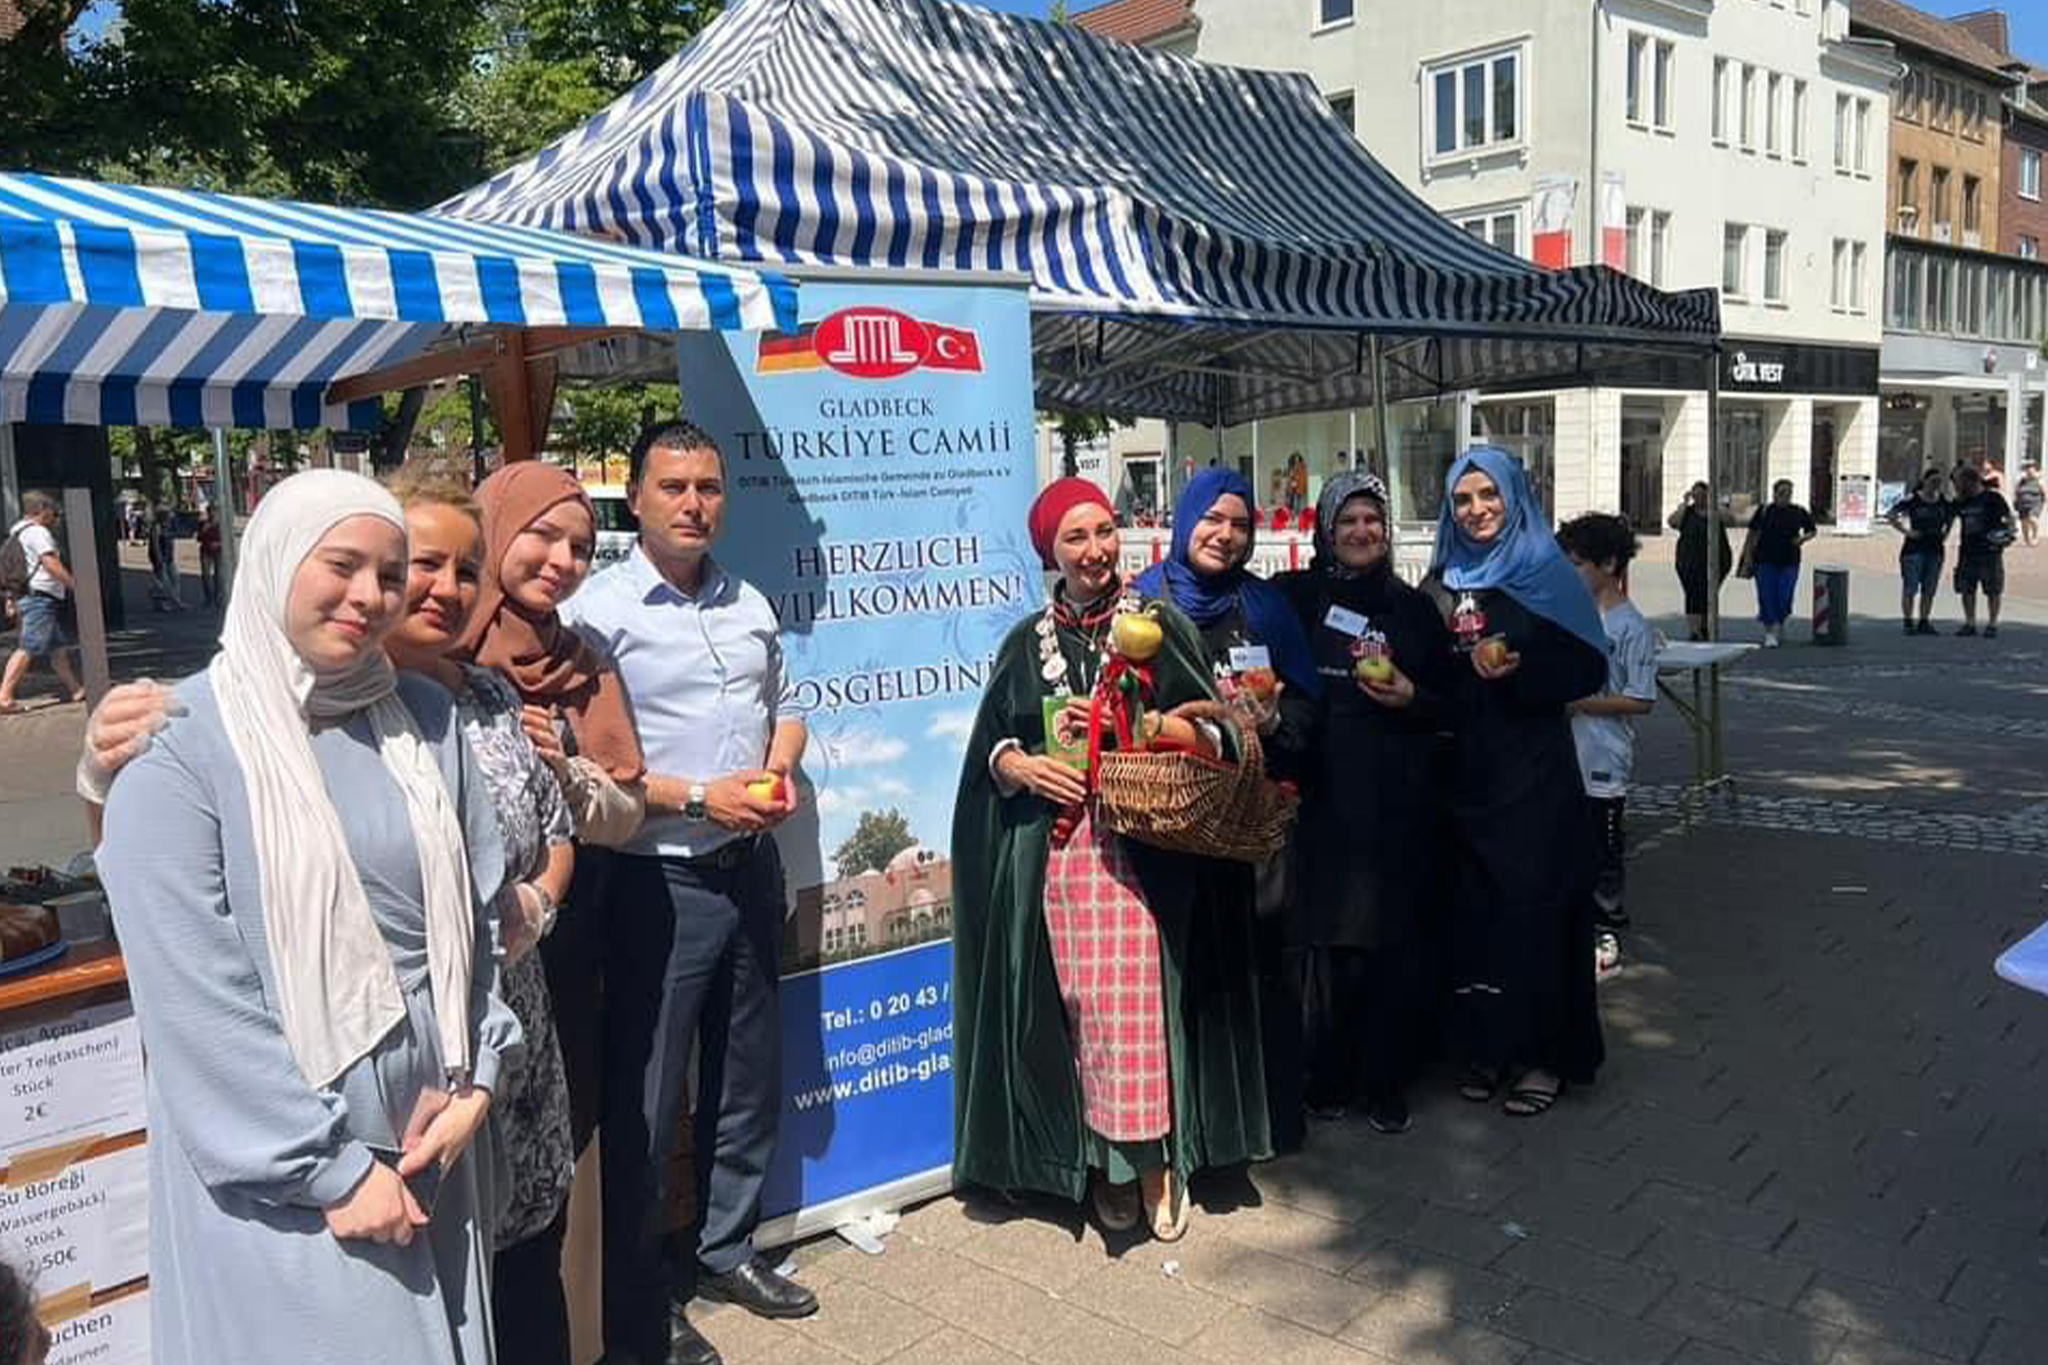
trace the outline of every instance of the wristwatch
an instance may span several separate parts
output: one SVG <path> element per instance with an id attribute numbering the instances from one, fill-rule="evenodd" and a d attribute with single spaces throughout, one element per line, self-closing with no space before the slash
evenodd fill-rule
<path id="1" fill-rule="evenodd" d="M 707 788 L 701 783 L 692 783 L 687 790 L 686 801 L 683 807 L 683 815 L 690 820 L 701 821 L 708 818 L 708 809 L 706 805 Z"/>

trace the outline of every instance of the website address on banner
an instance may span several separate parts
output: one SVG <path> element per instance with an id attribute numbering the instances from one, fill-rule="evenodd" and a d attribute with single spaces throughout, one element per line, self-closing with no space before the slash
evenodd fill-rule
<path id="1" fill-rule="evenodd" d="M 951 1022 L 914 1033 L 903 1033 L 877 1041 L 841 1048 L 825 1057 L 829 1073 L 836 1076 L 849 1070 L 863 1074 L 791 1094 L 794 1107 L 799 1112 L 832 1105 L 906 1084 L 928 1082 L 951 1071 L 951 1052 L 943 1050 L 953 1037 Z M 888 1059 L 914 1053 L 925 1054 L 914 1061 L 892 1061 Z"/>

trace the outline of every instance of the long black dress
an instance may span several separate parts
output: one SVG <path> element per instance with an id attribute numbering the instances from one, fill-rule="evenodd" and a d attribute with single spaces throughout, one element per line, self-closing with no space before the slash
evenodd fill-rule
<path id="1" fill-rule="evenodd" d="M 1413 1076 L 1432 1034 L 1437 974 L 1430 959 L 1446 886 L 1441 805 L 1448 758 L 1446 738 L 1454 664 L 1449 633 L 1430 598 L 1400 581 L 1385 563 L 1361 577 L 1339 577 L 1311 569 L 1275 577 L 1304 625 L 1325 683 L 1299 767 L 1302 808 L 1296 838 L 1298 880 L 1292 936 L 1304 955 L 1308 1098 L 1317 1106 L 1342 1106 L 1362 1091 L 1370 1098 L 1398 1093 Z M 1395 664 L 1416 686 L 1417 698 L 1408 708 L 1390 708 L 1373 701 L 1354 680 L 1352 646 L 1359 630 L 1382 634 Z"/>
<path id="2" fill-rule="evenodd" d="M 1499 591 L 1470 593 L 1486 618 L 1484 635 L 1502 635 L 1522 659 L 1515 673 L 1494 682 L 1480 678 L 1466 655 L 1453 652 L 1450 672 L 1456 759 L 1451 801 L 1457 870 L 1451 939 L 1452 1043 L 1462 1061 L 1494 1071 L 1542 1067 L 1572 1082 L 1590 1081 L 1604 1057 L 1595 986 L 1591 885 L 1597 864 L 1596 841 L 1565 706 L 1603 689 L 1609 662 L 1590 645 Z M 1427 589 L 1447 622 L 1461 597 L 1432 580 Z"/>

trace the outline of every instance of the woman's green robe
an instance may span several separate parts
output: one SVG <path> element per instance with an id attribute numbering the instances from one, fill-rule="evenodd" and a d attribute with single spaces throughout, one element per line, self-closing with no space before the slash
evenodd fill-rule
<path id="1" fill-rule="evenodd" d="M 1087 1188 L 1091 1151 L 1100 1154 L 1104 1141 L 1085 1129 L 1080 1081 L 1044 918 L 1043 887 L 1054 807 L 1028 790 L 1003 798 L 989 772 L 989 755 L 1000 741 L 1013 737 L 1032 753 L 1043 752 L 1043 700 L 1052 691 L 1042 678 L 1034 614 L 1005 638 L 966 753 L 953 824 L 955 1031 L 955 1181 L 1006 1190 L 1038 1190 L 1078 1200 Z M 1271 1156 L 1254 973 L 1251 869 L 1246 865 L 1166 852 L 1133 842 L 1126 845 L 1160 934 L 1167 1043 L 1173 1078 L 1173 1127 L 1165 1141 L 1172 1166 L 1179 1174 Z M 1162 603 L 1166 642 L 1154 664 L 1158 710 L 1214 695 L 1199 638 L 1184 616 Z M 1061 628 L 1058 638 L 1071 674 L 1092 682 L 1095 668 L 1077 669 L 1090 650 L 1081 633 Z"/>

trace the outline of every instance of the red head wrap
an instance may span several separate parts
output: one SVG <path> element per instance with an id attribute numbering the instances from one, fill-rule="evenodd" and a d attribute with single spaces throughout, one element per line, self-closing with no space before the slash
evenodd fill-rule
<path id="1" fill-rule="evenodd" d="M 1056 568 L 1053 550 L 1059 526 L 1066 515 L 1076 507 L 1094 505 L 1114 516 L 1114 508 L 1102 490 L 1091 481 L 1076 476 L 1057 480 L 1044 489 L 1033 504 L 1028 517 L 1029 533 L 1046 569 Z"/>

